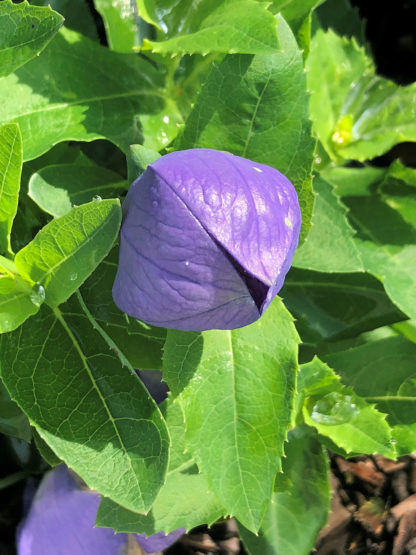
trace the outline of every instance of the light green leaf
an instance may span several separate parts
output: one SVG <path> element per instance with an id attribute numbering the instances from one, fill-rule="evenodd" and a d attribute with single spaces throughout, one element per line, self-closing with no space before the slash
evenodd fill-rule
<path id="1" fill-rule="evenodd" d="M 119 174 L 101 167 L 90 165 L 59 164 L 45 167 L 33 174 L 29 182 L 28 191 L 29 196 L 41 209 L 55 217 L 60 217 L 71 211 L 73 205 L 79 205 L 91 201 L 94 197 L 107 198 L 119 197 L 127 188 L 127 183 Z"/>
<path id="2" fill-rule="evenodd" d="M 216 496 L 209 490 L 206 479 L 198 471 L 190 455 L 184 454 L 185 438 L 185 425 L 182 412 L 178 403 L 170 398 L 161 405 L 161 410 L 165 417 L 172 443 L 170 464 L 166 482 L 162 488 L 150 512 L 146 515 L 134 513 L 125 509 L 108 499 L 102 499 L 97 516 L 97 525 L 111 528 L 118 532 L 144 533 L 149 535 L 163 531 L 167 533 L 182 527 L 187 530 L 202 524 L 211 524 L 222 516 L 224 512 Z"/>
<path id="3" fill-rule="evenodd" d="M 146 148 L 141 145 L 131 145 L 127 153 L 127 163 L 128 179 L 131 184 L 135 179 L 137 179 L 142 172 L 146 169 L 147 165 L 158 159 L 160 156 L 160 154 L 152 150 Z"/>
<path id="4" fill-rule="evenodd" d="M 23 156 L 22 147 L 22 139 L 18 125 L 14 124 L 6 125 L 0 127 L 0 253 L 12 252 L 10 238 L 13 221 L 17 211 L 19 195 Z"/>
<path id="5" fill-rule="evenodd" d="M 317 194 L 314 211 L 312 218 L 312 226 L 305 243 L 298 248 L 295 252 L 292 264 L 300 268 L 324 272 L 351 272 L 363 270 L 360 254 L 354 240 L 354 231 L 346 219 L 346 208 L 335 194 L 330 184 L 318 177 L 314 181 L 314 189 Z"/>
<path id="6" fill-rule="evenodd" d="M 178 29 L 179 34 L 160 42 L 155 42 L 144 39 L 142 49 L 164 54 L 188 54 L 216 52 L 231 53 L 264 54 L 274 54 L 279 46 L 276 28 L 276 22 L 273 16 L 267 9 L 267 3 L 250 0 L 205 0 L 205 2 L 195 3 L 194 8 L 189 10 Z M 175 10 L 179 11 L 180 7 L 175 5 Z"/>
<path id="7" fill-rule="evenodd" d="M 345 384 L 354 388 L 357 394 L 367 399 L 368 402 L 375 403 L 378 409 L 388 414 L 387 420 L 393 428 L 393 437 L 395 438 L 398 455 L 408 454 L 416 450 L 416 372 L 414 363 L 416 356 L 416 345 L 402 337 L 393 337 L 374 342 L 352 349 L 327 355 L 324 358 L 337 372 Z"/>
<path id="8" fill-rule="evenodd" d="M 33 293 L 31 284 L 26 281 L 19 276 L 14 262 L 1 256 L 0 257 L 0 334 L 9 332 L 15 329 L 29 317 L 38 311 L 39 305 L 33 302 Z"/>
<path id="9" fill-rule="evenodd" d="M 416 96 L 416 84 L 402 87 L 386 79 L 375 75 L 375 70 L 370 60 L 354 40 L 339 37 L 331 30 L 325 32 L 319 29 L 312 40 L 310 55 L 308 59 L 308 86 L 311 93 L 311 115 L 319 138 L 327 151 L 334 160 L 345 159 L 354 159 L 362 161 L 382 154 L 399 142 L 416 140 L 416 125 L 412 111 Z"/>
<path id="10" fill-rule="evenodd" d="M 41 8 L 29 5 L 26 1 L 16 5 L 10 0 L 3 0 L 0 4 L 0 27 L 1 31 L 0 38 L 0 77 L 4 77 L 26 63 L 40 53 L 57 33 L 64 21 L 62 16 L 48 8 Z"/>
<path id="11" fill-rule="evenodd" d="M 282 52 L 267 56 L 227 56 L 210 74 L 186 123 L 183 134 L 178 141 L 177 149 L 202 147 L 228 151 L 232 153 L 276 168 L 290 179 L 297 190 L 302 211 L 302 229 L 301 238 L 305 238 L 310 226 L 313 204 L 311 173 L 315 143 L 310 134 L 310 125 L 308 113 L 308 97 L 301 53 L 290 29 L 282 17 L 277 17 Z"/>
<path id="12" fill-rule="evenodd" d="M 358 232 L 356 243 L 359 249 L 365 270 L 371 273 L 382 282 L 389 297 L 400 309 L 410 317 L 416 318 L 416 223 L 412 226 L 404 220 L 396 210 L 392 208 L 379 197 L 374 195 L 370 197 L 349 197 L 344 200 L 350 209 L 349 218 Z"/>
<path id="13" fill-rule="evenodd" d="M 310 54 L 306 63 L 308 88 L 311 94 L 310 101 L 310 112 L 314 125 L 315 130 L 323 146 L 333 159 L 338 159 L 335 146 L 351 140 L 352 128 L 353 123 L 349 116 L 343 109 L 344 102 L 349 91 L 354 92 L 358 81 L 362 76 L 371 74 L 373 70 L 371 62 L 366 56 L 364 50 L 359 47 L 354 39 L 350 40 L 338 37 L 332 30 L 324 31 L 319 29 L 312 38 Z"/>
<path id="14" fill-rule="evenodd" d="M 162 351 L 166 336 L 166 332 L 164 328 L 153 327 L 128 316 L 119 310 L 112 299 L 112 288 L 117 270 L 118 258 L 118 248 L 113 248 L 108 256 L 98 267 L 83 285 L 81 290 L 85 302 L 89 310 L 134 367 L 140 369 L 160 369 L 162 365 Z"/>
<path id="15" fill-rule="evenodd" d="M 42 229 L 28 245 L 18 252 L 15 258 L 15 264 L 20 274 L 26 279 L 34 283 L 39 296 L 39 305 L 44 300 L 53 308 L 68 299 L 85 280 L 108 253 L 117 237 L 121 220 L 121 212 L 119 200 L 104 200 L 100 202 L 92 202 L 73 209 L 63 217 L 53 220 Z"/>
<path id="16" fill-rule="evenodd" d="M 283 287 L 279 294 L 284 300 L 286 306 L 295 318 L 296 326 L 304 344 L 314 345 L 323 341 L 332 341 L 355 336 L 378 327 L 394 323 L 407 318 L 389 299 L 379 281 L 365 273 L 348 274 L 320 273 L 292 268 L 287 276 Z"/>
<path id="17" fill-rule="evenodd" d="M 201 333 L 169 331 L 164 351 L 164 379 L 181 404 L 186 422 L 186 446 L 194 457 L 201 471 L 228 514 L 235 515 L 246 527 L 255 532 L 258 528 L 270 498 L 276 473 L 280 468 L 283 446 L 291 419 L 291 411 L 296 378 L 298 338 L 291 316 L 277 297 L 263 316 L 250 326 L 230 331 L 213 330 Z"/>
<path id="18" fill-rule="evenodd" d="M 134 371 L 122 355 L 117 356 L 109 347 L 112 343 L 83 305 L 82 297 L 72 297 L 62 308 L 53 311 L 44 305 L 36 318 L 27 321 L 20 330 L 1 336 L 0 343 L 1 360 L 0 369 L 2 378 L 11 396 L 19 405 L 57 456 L 82 477 L 89 486 L 131 510 L 148 511 L 164 479 L 168 460 L 169 437 L 160 412 Z M 109 476 L 116 476 L 117 480 L 109 480 Z"/>
<path id="19" fill-rule="evenodd" d="M 138 17 L 137 6 L 134 0 L 119 0 L 115 2 L 112 0 L 94 0 L 95 9 L 99 12 L 103 19 L 109 46 L 112 50 L 129 53 L 133 50 L 133 47 L 139 45 L 138 24 Z"/>
<path id="20" fill-rule="evenodd" d="M 313 431 L 304 425 L 289 432 L 288 442 L 286 446 L 286 456 L 283 460 L 283 474 L 278 474 L 273 496 L 262 523 L 258 537 L 240 525 L 239 530 L 244 544 L 250 555 L 308 555 L 314 546 L 317 534 L 326 522 L 330 501 L 330 491 L 328 477 L 328 458 Z"/>
<path id="21" fill-rule="evenodd" d="M 1 380 L 0 381 L 0 433 L 25 440 L 26 442 L 30 442 L 31 436 L 30 424 L 26 416 L 20 409 L 16 403 L 12 401 L 6 389 Z"/>
<path id="22" fill-rule="evenodd" d="M 306 424 L 315 428 L 321 436 L 327 437 L 334 444 L 339 447 L 350 456 L 360 454 L 371 454 L 378 453 L 391 458 L 395 458 L 396 454 L 391 438 L 391 429 L 386 420 L 386 415 L 379 412 L 363 398 L 358 396 L 351 387 L 344 387 L 339 378 L 331 368 L 316 357 L 311 362 L 301 365 L 301 369 L 298 379 L 298 395 L 296 401 L 297 408 L 302 411 Z"/>
<path id="23" fill-rule="evenodd" d="M 134 54 L 119 54 L 111 51 L 74 32 L 64 29 L 59 33 L 50 47 L 46 48 L 44 52 L 15 73 L 0 81 L 0 97 L 9 99 L 8 103 L 0 103 L 0 122 L 19 122 L 23 140 L 24 159 L 29 160 L 42 154 L 59 142 L 66 140 L 90 141 L 100 138 L 107 138 L 126 152 L 130 144 L 139 143 L 158 151 L 176 136 L 177 124 L 181 119 L 172 100 L 167 100 L 163 91 L 164 83 L 161 75 L 150 63 Z M 11 97 L 10 90 L 16 91 Z"/>

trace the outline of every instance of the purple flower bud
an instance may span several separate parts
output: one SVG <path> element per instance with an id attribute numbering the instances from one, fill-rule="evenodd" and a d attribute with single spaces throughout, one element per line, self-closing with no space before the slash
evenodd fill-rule
<path id="1" fill-rule="evenodd" d="M 228 153 L 207 149 L 193 149 L 170 153 L 153 162 L 131 186 L 123 206 L 124 219 L 121 230 L 119 266 L 113 289 L 113 299 L 121 310 L 152 325 L 184 330 L 231 329 L 248 325 L 260 317 L 282 286 L 298 242 L 301 217 L 296 191 L 288 179 L 275 169 Z"/>
<path id="2" fill-rule="evenodd" d="M 95 527 L 95 520 L 99 502 L 99 495 L 88 491 L 81 490 L 65 465 L 61 465 L 45 474 L 35 495 L 28 513 L 24 521 L 20 524 L 17 535 L 17 555 L 121 555 L 126 553 L 127 539 L 127 534 L 115 534 L 111 529 Z M 167 535 L 162 532 L 147 537 L 143 534 L 137 534 L 133 536 L 147 554 L 165 549 L 172 544 L 184 533 L 184 529 L 179 529 Z"/>

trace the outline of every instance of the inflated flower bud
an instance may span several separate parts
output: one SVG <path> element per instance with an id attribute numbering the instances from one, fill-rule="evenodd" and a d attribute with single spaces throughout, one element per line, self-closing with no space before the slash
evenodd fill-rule
<path id="1" fill-rule="evenodd" d="M 232 329 L 247 325 L 258 319 L 281 288 L 298 242 L 301 217 L 296 191 L 288 179 L 275 169 L 225 152 L 207 149 L 194 149 L 170 153 L 153 162 L 131 186 L 123 206 L 124 219 L 121 230 L 119 266 L 113 289 L 113 299 L 120 309 L 132 316 L 153 325 L 183 330 Z"/>

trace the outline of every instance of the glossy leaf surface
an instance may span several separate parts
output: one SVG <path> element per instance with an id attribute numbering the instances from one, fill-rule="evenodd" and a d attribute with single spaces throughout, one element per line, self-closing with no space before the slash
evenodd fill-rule
<path id="1" fill-rule="evenodd" d="M 16 266 L 22 276 L 34 284 L 34 288 L 39 295 L 39 305 L 45 300 L 51 307 L 55 307 L 69 298 L 84 281 L 107 254 L 113 245 L 118 233 L 121 217 L 120 206 L 118 200 L 105 200 L 92 202 L 73 209 L 68 214 L 52 221 L 43 228 L 32 241 L 17 254 L 15 260 Z"/>
<path id="2" fill-rule="evenodd" d="M 37 157 L 59 142 L 66 140 L 76 140 L 89 141 L 100 138 L 107 138 L 126 151 L 130 144 L 141 142 L 150 148 L 158 150 L 177 135 L 178 114 L 172 101 L 168 103 L 162 91 L 163 79 L 150 63 L 133 55 L 115 53 L 72 31 L 66 29 L 61 31 L 54 41 L 41 55 L 13 74 L 0 81 L 0 97 L 4 97 L 11 89 L 18 91 L 9 102 L 0 105 L 0 122 L 19 122 L 23 139 L 24 159 L 28 160 Z M 163 120 L 169 116 L 168 123 Z"/>

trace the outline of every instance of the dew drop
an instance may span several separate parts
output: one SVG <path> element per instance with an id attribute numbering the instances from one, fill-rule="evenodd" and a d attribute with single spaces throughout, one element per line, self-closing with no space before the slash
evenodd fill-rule
<path id="1" fill-rule="evenodd" d="M 30 299 L 31 301 L 34 305 L 39 307 L 44 302 L 45 298 L 45 291 L 43 286 L 41 285 L 35 285 L 30 295 Z"/>
<path id="2" fill-rule="evenodd" d="M 311 417 L 315 422 L 326 425 L 339 425 L 350 421 L 360 410 L 352 400 L 351 396 L 336 392 L 332 392 L 321 398 L 313 407 Z"/>
<path id="3" fill-rule="evenodd" d="M 187 266 L 188 267 L 190 263 L 189 260 L 186 260 L 185 262 L 185 266 Z"/>
<path id="4" fill-rule="evenodd" d="M 76 280 L 78 276 L 77 273 L 73 272 L 75 273 L 71 273 L 69 279 L 71 280 L 69 281 L 74 281 Z"/>
<path id="5" fill-rule="evenodd" d="M 168 124 L 170 120 L 169 117 L 170 116 L 164 116 L 163 118 L 163 122 L 166 124 Z"/>
<path id="6" fill-rule="evenodd" d="M 92 201 L 95 202 L 100 202 L 102 201 L 102 197 L 99 195 L 95 195 L 92 197 Z"/>
<path id="7" fill-rule="evenodd" d="M 259 168 L 254 166 L 253 169 L 258 172 L 263 173 L 263 170 Z"/>
<path id="8" fill-rule="evenodd" d="M 292 224 L 289 218 L 285 217 L 284 221 L 286 226 L 290 228 L 292 228 Z"/>

